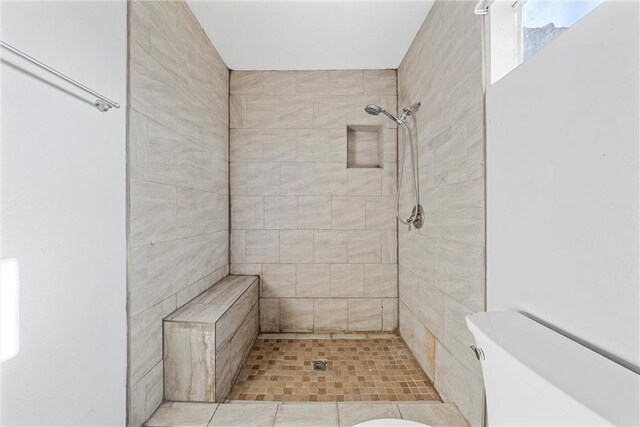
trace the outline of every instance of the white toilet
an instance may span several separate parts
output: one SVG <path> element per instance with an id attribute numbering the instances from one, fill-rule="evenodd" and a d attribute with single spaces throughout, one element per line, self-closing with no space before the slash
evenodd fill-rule
<path id="1" fill-rule="evenodd" d="M 474 336 L 477 347 L 476 352 L 481 362 L 487 401 L 487 422 L 489 426 L 543 426 L 640 425 L 640 376 L 634 372 L 558 333 L 520 314 L 512 312 L 485 312 L 467 316 L 467 325 Z"/>

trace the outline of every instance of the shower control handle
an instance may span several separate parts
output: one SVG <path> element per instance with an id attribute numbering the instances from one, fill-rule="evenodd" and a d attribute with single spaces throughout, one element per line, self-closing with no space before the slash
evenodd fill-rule
<path id="1" fill-rule="evenodd" d="M 413 208 L 410 219 L 410 224 L 414 226 L 416 229 L 420 229 L 423 225 L 425 216 L 423 207 L 420 205 L 418 205 Z"/>

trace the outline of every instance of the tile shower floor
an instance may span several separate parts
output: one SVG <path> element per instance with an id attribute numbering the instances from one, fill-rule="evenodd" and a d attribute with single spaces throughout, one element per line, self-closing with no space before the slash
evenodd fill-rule
<path id="1" fill-rule="evenodd" d="M 256 341 L 228 397 L 229 400 L 319 402 L 377 401 L 441 401 L 434 387 L 400 337 L 391 334 L 325 335 L 263 334 Z M 313 360 L 327 361 L 327 371 L 313 371 Z"/>

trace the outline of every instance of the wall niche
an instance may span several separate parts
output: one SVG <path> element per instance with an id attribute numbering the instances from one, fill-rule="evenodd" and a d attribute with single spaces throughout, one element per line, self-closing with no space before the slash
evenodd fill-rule
<path id="1" fill-rule="evenodd" d="M 384 144 L 382 127 L 375 125 L 347 125 L 347 168 L 383 168 L 384 162 Z"/>

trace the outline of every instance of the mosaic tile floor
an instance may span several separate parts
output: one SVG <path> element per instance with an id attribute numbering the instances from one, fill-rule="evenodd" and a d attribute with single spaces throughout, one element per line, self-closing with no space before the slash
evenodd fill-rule
<path id="1" fill-rule="evenodd" d="M 297 339 L 275 338 L 270 337 L 257 339 L 228 397 L 229 400 L 338 402 L 345 401 L 440 401 L 440 396 L 400 337 L 352 339 Z M 313 370 L 312 361 L 319 359 L 328 361 L 328 368 L 325 372 Z"/>

